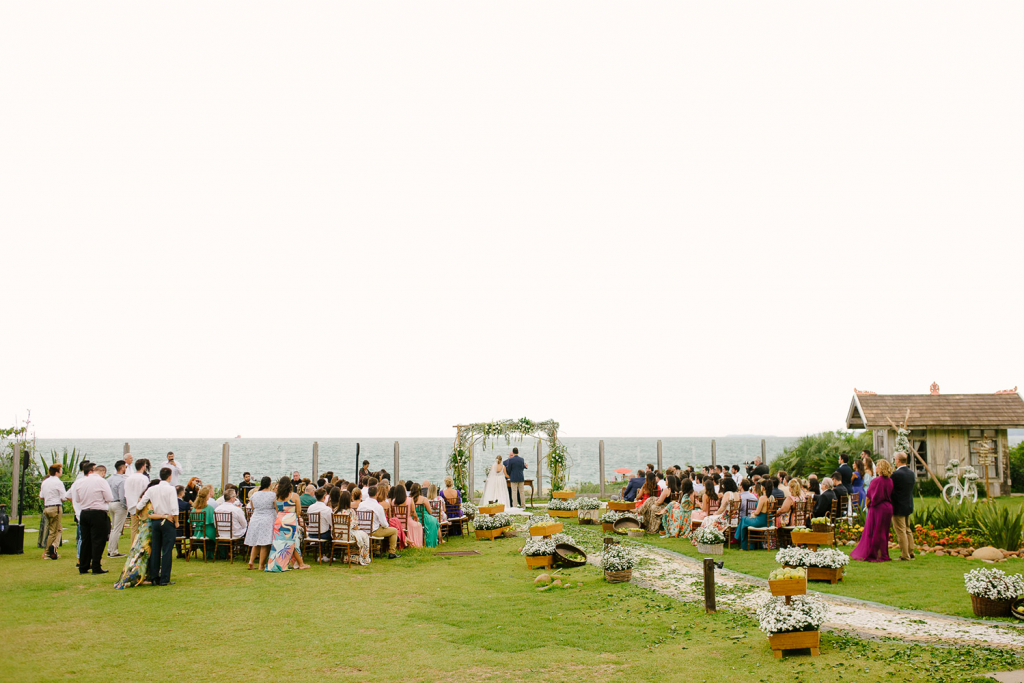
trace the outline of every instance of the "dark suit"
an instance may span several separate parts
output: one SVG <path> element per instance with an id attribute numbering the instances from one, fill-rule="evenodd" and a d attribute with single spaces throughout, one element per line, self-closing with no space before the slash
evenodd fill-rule
<path id="1" fill-rule="evenodd" d="M 831 490 L 825 490 L 819 495 L 813 510 L 813 517 L 827 517 L 831 518 L 832 502 L 837 500 L 835 493 Z"/>
<path id="2" fill-rule="evenodd" d="M 768 465 L 763 463 L 754 467 L 753 467 L 749 474 L 751 478 L 755 475 L 759 475 L 763 477 L 768 476 L 770 471 Z"/>
<path id="3" fill-rule="evenodd" d="M 916 476 L 913 470 L 907 466 L 901 466 L 895 470 L 891 477 L 893 484 L 891 498 L 893 510 L 893 524 L 897 542 L 900 547 L 901 559 L 914 559 L 914 544 L 913 533 L 908 524 L 908 517 L 913 511 L 913 493 L 916 480 Z"/>
<path id="4" fill-rule="evenodd" d="M 847 495 L 852 491 L 852 480 L 853 470 L 849 464 L 844 463 L 839 466 L 838 471 L 841 477 L 841 482 L 848 492 Z"/>
<path id="5" fill-rule="evenodd" d="M 518 455 L 512 455 L 503 464 L 510 483 L 510 504 L 514 507 L 525 506 L 525 499 L 523 491 L 523 482 L 525 481 L 524 472 L 527 466 L 523 458 Z M 515 501 L 515 497 L 519 497 L 519 502 Z"/>
<path id="6" fill-rule="evenodd" d="M 630 501 L 635 501 L 636 495 L 643 486 L 646 480 L 646 477 L 635 477 L 630 480 L 623 494 L 623 500 Z"/>

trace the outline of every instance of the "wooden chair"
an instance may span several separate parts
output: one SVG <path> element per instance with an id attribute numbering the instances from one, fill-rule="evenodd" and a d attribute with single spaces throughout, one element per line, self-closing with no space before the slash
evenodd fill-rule
<path id="1" fill-rule="evenodd" d="M 321 558 L 325 557 L 324 550 L 324 545 L 333 541 L 319 538 L 320 530 L 320 517 L 321 513 L 306 513 L 306 533 L 302 541 L 302 547 L 301 551 L 304 557 L 307 550 L 312 547 L 316 548 L 317 556 L 316 554 L 317 562 L 321 563 Z"/>
<path id="2" fill-rule="evenodd" d="M 458 526 L 461 534 L 466 535 L 465 525 L 467 520 L 462 511 L 461 505 L 458 501 L 451 503 L 445 498 L 445 507 L 449 526 Z"/>
<path id="3" fill-rule="evenodd" d="M 343 559 L 347 561 L 349 569 L 352 563 L 352 552 L 353 548 L 358 549 L 358 543 L 352 535 L 350 528 L 351 512 L 347 512 L 335 513 L 333 517 L 331 532 L 332 536 L 331 545 L 331 552 L 329 564 L 332 565 L 336 554 L 339 549 L 344 550 L 345 554 Z"/>
<path id="4" fill-rule="evenodd" d="M 180 512 L 178 516 L 178 529 L 180 533 L 175 540 L 176 554 L 180 557 L 183 555 L 187 556 L 191 533 L 190 534 L 189 516 L 189 512 Z"/>
<path id="5" fill-rule="evenodd" d="M 848 525 L 852 523 L 852 516 L 850 515 L 849 508 L 851 497 L 846 495 L 838 496 L 838 514 L 836 518 L 836 523 L 841 524 Z"/>
<path id="6" fill-rule="evenodd" d="M 748 545 L 755 542 L 759 542 L 763 543 L 770 548 L 773 544 L 773 540 L 777 538 L 775 525 L 776 519 L 776 512 L 779 506 L 778 499 L 769 495 L 767 514 L 767 525 L 764 527 L 747 527 L 748 539 Z"/>
<path id="7" fill-rule="evenodd" d="M 193 512 L 189 514 L 189 519 L 192 533 L 189 537 L 188 550 L 186 557 L 186 561 L 190 561 L 191 554 L 197 554 L 201 549 L 204 556 L 204 563 L 208 561 L 208 554 L 206 546 L 207 538 L 194 535 L 198 531 L 205 531 L 206 517 L 204 512 Z"/>
<path id="8" fill-rule="evenodd" d="M 728 513 L 728 529 L 727 546 L 731 551 L 731 545 L 734 539 L 735 533 L 739 525 L 739 519 L 756 509 L 756 501 L 745 501 L 741 499 L 730 506 Z"/>
<path id="9" fill-rule="evenodd" d="M 229 564 L 233 564 L 233 558 L 240 549 L 240 544 L 244 537 L 235 537 L 233 534 L 233 517 L 231 513 L 215 513 L 215 523 L 217 531 L 217 536 L 214 547 L 214 560 L 216 560 L 220 547 L 226 547 L 229 558 Z"/>
<path id="10" fill-rule="evenodd" d="M 367 510 L 357 510 L 356 513 L 360 530 L 364 531 L 370 538 L 370 550 L 371 558 L 374 554 L 374 547 L 376 546 L 379 555 L 383 555 L 383 539 L 371 535 L 373 524 L 373 511 Z"/>
<path id="11" fill-rule="evenodd" d="M 407 544 L 408 546 L 409 514 L 410 507 L 407 503 L 399 506 L 392 506 L 391 514 L 390 517 L 398 520 Z"/>
<path id="12" fill-rule="evenodd" d="M 245 506 L 247 507 L 243 507 L 247 524 L 247 526 L 250 521 L 254 511 L 252 507 Z"/>
<path id="13" fill-rule="evenodd" d="M 432 513 L 438 521 L 443 543 L 448 537 L 449 523 L 446 521 L 442 521 L 442 501 L 434 500 L 432 501 L 428 501 Z"/>

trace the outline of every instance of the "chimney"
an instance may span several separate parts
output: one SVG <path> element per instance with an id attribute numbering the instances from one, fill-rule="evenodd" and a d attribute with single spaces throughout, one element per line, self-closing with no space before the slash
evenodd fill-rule
<path id="1" fill-rule="evenodd" d="M 939 395 L 940 393 L 939 389 L 939 385 L 935 382 L 933 382 L 930 387 L 930 394 L 933 395 Z"/>

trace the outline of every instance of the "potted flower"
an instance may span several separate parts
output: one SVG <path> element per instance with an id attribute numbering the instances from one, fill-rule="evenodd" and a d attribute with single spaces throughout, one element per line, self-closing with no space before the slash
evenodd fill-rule
<path id="1" fill-rule="evenodd" d="M 640 520 L 638 516 L 631 512 L 626 512 L 610 510 L 600 517 L 603 531 L 613 531 L 615 522 L 624 517 L 629 517 L 639 522 Z"/>
<path id="2" fill-rule="evenodd" d="M 811 531 L 819 533 L 826 533 L 834 531 L 831 519 L 828 517 L 819 517 L 810 519 L 811 525 Z"/>
<path id="3" fill-rule="evenodd" d="M 773 570 L 769 575 L 769 588 L 773 596 L 793 596 L 806 594 L 807 578 L 805 567 L 783 567 Z"/>
<path id="4" fill-rule="evenodd" d="M 556 543 L 554 540 L 541 538 L 531 538 L 520 551 L 526 559 L 527 566 L 530 568 L 552 567 L 553 563 Z"/>
<path id="5" fill-rule="evenodd" d="M 1024 579 L 1021 574 L 1007 575 L 1004 571 L 997 569 L 979 568 L 972 570 L 964 575 L 965 588 L 971 597 L 973 610 L 976 616 L 1011 616 L 1011 603 L 1024 593 Z"/>
<path id="6" fill-rule="evenodd" d="M 788 568 L 799 567 L 806 568 L 807 581 L 816 580 L 829 581 L 832 585 L 843 579 L 844 568 L 849 562 L 849 556 L 839 550 L 831 549 L 812 550 L 793 546 L 778 551 L 775 558 L 777 562 Z"/>
<path id="7" fill-rule="evenodd" d="M 578 501 L 572 498 L 566 499 L 555 498 L 551 500 L 548 506 L 548 514 L 553 517 L 577 517 L 577 512 Z"/>
<path id="8" fill-rule="evenodd" d="M 505 506 L 502 504 L 494 502 L 490 502 L 486 504 L 479 506 L 477 510 L 479 514 L 487 514 L 491 515 L 505 511 Z"/>
<path id="9" fill-rule="evenodd" d="M 710 526 L 698 528 L 693 535 L 693 539 L 697 546 L 698 552 L 705 554 L 719 555 L 723 555 L 723 545 L 725 541 L 725 535 L 718 529 Z"/>
<path id="10" fill-rule="evenodd" d="M 555 499 L 571 499 L 575 497 L 576 493 L 575 491 L 567 490 L 561 490 L 559 491 L 553 491 L 551 495 Z"/>
<path id="11" fill-rule="evenodd" d="M 828 607 L 820 600 L 810 596 L 799 596 L 791 598 L 772 597 L 763 602 L 756 612 L 760 629 L 766 633 L 775 657 L 780 659 L 784 650 L 809 648 L 813 657 L 819 655 L 820 628 L 828 616 Z"/>
<path id="12" fill-rule="evenodd" d="M 475 534 L 478 539 L 484 538 L 491 540 L 504 534 L 512 525 L 510 514 L 502 512 L 492 515 L 481 514 L 474 523 Z"/>
<path id="13" fill-rule="evenodd" d="M 479 512 L 479 508 L 474 504 L 470 502 L 463 502 L 462 507 L 463 513 L 469 521 L 472 521 Z"/>
<path id="14" fill-rule="evenodd" d="M 599 512 L 601 508 L 601 503 L 597 498 L 589 497 L 576 498 L 579 522 L 582 524 L 594 524 L 598 521 Z"/>
<path id="15" fill-rule="evenodd" d="M 628 547 L 618 544 L 604 546 L 601 560 L 601 565 L 604 571 L 606 580 L 611 583 L 628 582 L 631 578 L 632 570 L 636 566 L 637 560 L 636 555 Z"/>

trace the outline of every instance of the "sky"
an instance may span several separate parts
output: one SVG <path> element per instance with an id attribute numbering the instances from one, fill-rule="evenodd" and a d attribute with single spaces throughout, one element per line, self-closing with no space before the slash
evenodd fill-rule
<path id="1" fill-rule="evenodd" d="M 566 436 L 794 435 L 842 427 L 854 387 L 885 393 L 926 393 L 934 380 L 944 393 L 987 393 L 1024 385 L 1022 286 L 1024 195 L 1024 6 L 1018 3 L 689 3 L 685 2 L 355 3 L 5 3 L 0 11 L 0 238 L 3 244 L 0 423 L 31 415 L 39 438 L 450 436 L 454 424 L 522 417 L 559 420 Z"/>

